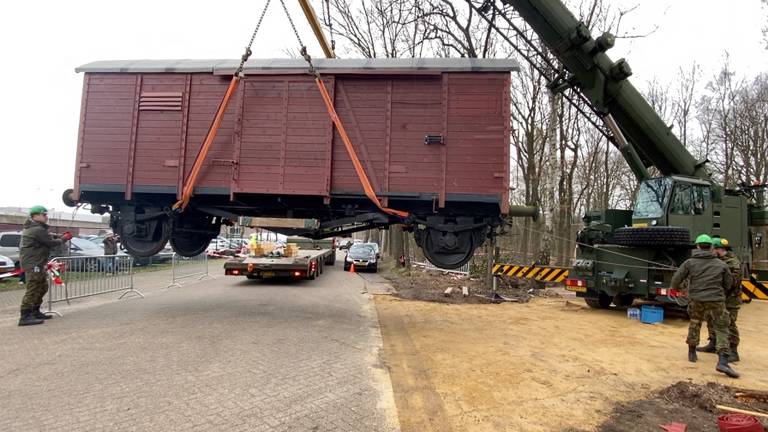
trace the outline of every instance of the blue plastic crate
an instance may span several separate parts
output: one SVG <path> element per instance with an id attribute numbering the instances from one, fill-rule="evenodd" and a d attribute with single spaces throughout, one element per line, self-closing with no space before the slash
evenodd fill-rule
<path id="1" fill-rule="evenodd" d="M 642 305 L 641 310 L 640 319 L 642 323 L 650 324 L 663 322 L 664 314 L 664 310 L 662 307 L 647 305 Z"/>
<path id="2" fill-rule="evenodd" d="M 627 317 L 630 319 L 636 320 L 640 320 L 641 314 L 641 310 L 638 308 L 628 308 L 627 311 Z"/>

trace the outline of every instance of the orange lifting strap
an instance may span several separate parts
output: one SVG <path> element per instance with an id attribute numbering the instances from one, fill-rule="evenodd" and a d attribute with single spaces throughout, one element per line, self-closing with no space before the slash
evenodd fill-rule
<path id="1" fill-rule="evenodd" d="M 251 54 L 250 48 L 259 29 L 270 2 L 267 0 L 266 4 L 249 43 L 243 56 L 239 67 L 233 76 L 228 88 L 221 102 L 214 118 L 213 122 L 197 155 L 189 176 L 184 183 L 181 199 L 174 204 L 173 209 L 182 212 L 188 205 L 204 162 L 217 133 L 230 100 L 238 85 L 245 62 Z M 315 81 L 327 108 L 328 112 L 340 135 L 367 197 L 382 211 L 388 214 L 405 218 L 409 217 L 409 213 L 384 207 L 379 200 L 352 145 L 344 127 L 337 114 L 332 100 L 319 74 L 315 71 L 303 45 L 286 6 L 283 0 L 281 0 L 282 5 L 302 48 L 302 53 L 310 65 L 310 71 L 315 74 Z M 316 22 L 316 17 L 313 12 L 311 16 Z M 307 6 L 306 2 L 301 2 L 303 7 Z M 310 24 L 314 20 L 310 19 Z"/>
<path id="2" fill-rule="evenodd" d="M 239 76 L 234 75 L 216 113 L 213 122 L 197 155 L 189 176 L 186 180 L 180 200 L 174 204 L 173 209 L 183 211 L 187 206 L 191 197 L 199 175 L 208 153 L 223 119 L 224 114 L 240 80 Z M 405 218 L 409 216 L 408 212 L 388 208 L 383 206 L 377 196 L 354 149 L 343 125 L 337 114 L 330 96 L 320 77 L 314 77 L 331 119 L 337 128 L 366 195 L 379 209 L 388 214 Z"/>
<path id="3" fill-rule="evenodd" d="M 343 125 L 337 114 L 330 96 L 321 78 L 316 75 L 315 81 L 327 108 L 329 114 L 338 131 L 340 136 L 351 159 L 358 177 L 364 189 L 366 196 L 381 210 L 386 213 L 404 218 L 409 216 L 408 212 L 387 208 L 382 205 L 375 193 L 375 192 L 355 151 Z"/>
<path id="4" fill-rule="evenodd" d="M 189 175 L 184 185 L 181 199 L 174 204 L 173 209 L 183 211 L 187 206 L 191 197 L 199 175 L 207 155 L 214 140 L 230 100 L 236 89 L 240 80 L 239 75 L 233 75 L 232 79 L 215 115 L 213 122 L 197 155 Z"/>

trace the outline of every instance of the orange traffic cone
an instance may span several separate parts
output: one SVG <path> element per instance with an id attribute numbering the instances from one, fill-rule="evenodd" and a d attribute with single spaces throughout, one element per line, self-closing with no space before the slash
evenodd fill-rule
<path id="1" fill-rule="evenodd" d="M 350 266 L 350 268 L 349 272 L 351 273 L 355 273 L 355 266 L 353 262 Z"/>

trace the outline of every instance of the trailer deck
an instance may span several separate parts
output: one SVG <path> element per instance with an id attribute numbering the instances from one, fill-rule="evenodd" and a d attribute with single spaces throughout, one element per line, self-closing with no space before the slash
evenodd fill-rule
<path id="1" fill-rule="evenodd" d="M 253 257 L 239 258 L 228 260 L 224 265 L 225 274 L 235 276 L 245 276 L 251 279 L 284 278 L 313 279 L 323 273 L 326 260 L 335 252 L 331 249 L 325 249 L 315 250 L 311 249 L 305 250 L 300 249 L 297 257 Z"/>

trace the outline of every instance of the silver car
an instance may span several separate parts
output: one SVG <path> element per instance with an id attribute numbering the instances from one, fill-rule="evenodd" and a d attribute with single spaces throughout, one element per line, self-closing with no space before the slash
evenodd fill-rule
<path id="1" fill-rule="evenodd" d="M 12 232 L 0 232 L 0 254 L 10 259 L 15 265 L 19 260 L 21 236 L 22 233 L 18 231 Z"/>
<path id="2" fill-rule="evenodd" d="M 12 271 L 15 269 L 14 261 L 12 260 L 8 257 L 1 255 L 0 256 L 0 274 Z"/>

